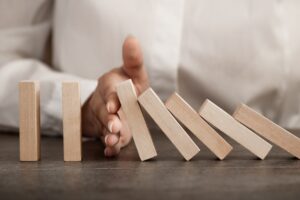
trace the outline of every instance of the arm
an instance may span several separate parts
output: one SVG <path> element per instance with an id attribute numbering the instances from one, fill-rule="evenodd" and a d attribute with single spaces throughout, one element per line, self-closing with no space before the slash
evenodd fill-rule
<path id="1" fill-rule="evenodd" d="M 12 128 L 18 128 L 18 90 L 17 85 L 20 80 L 41 80 L 41 122 L 42 132 L 57 133 L 61 133 L 61 86 L 60 80 L 76 80 L 80 81 L 81 87 L 81 98 L 83 103 L 82 112 L 82 122 L 83 132 L 84 136 L 100 137 L 106 146 L 104 152 L 106 156 L 112 156 L 117 155 L 122 147 L 129 143 L 131 136 L 125 121 L 119 118 L 120 104 L 115 91 L 116 85 L 122 81 L 131 78 L 136 87 L 138 94 L 148 87 L 148 79 L 146 71 L 143 65 L 143 59 L 141 50 L 138 41 L 132 37 L 128 37 L 125 41 L 123 47 L 123 65 L 108 72 L 100 77 L 98 81 L 94 80 L 89 80 L 63 73 L 56 72 L 40 60 L 43 58 L 43 53 L 50 28 L 50 15 L 52 7 L 49 1 L 17 1 L 11 0 L 12 4 L 7 3 L 2 5 L 10 5 L 13 7 L 0 7 L 0 82 L 2 87 L 0 91 L 0 125 Z M 9 13 L 2 12 L 2 10 L 9 10 Z M 25 14 L 29 12 L 36 14 L 28 15 Z M 23 16 L 15 16 L 16 12 Z M 7 19 L 16 19 L 11 21 Z"/>
<path id="2" fill-rule="evenodd" d="M 44 63 L 42 61 L 44 54 L 46 43 L 49 36 L 51 21 L 52 5 L 52 1 L 44 0 L 45 1 L 36 0 L 30 1 L 0 0 L 1 5 L 0 10 L 0 81 L 1 85 L 0 96 L 0 126 L 10 129 L 18 129 L 18 82 L 21 80 L 40 80 L 42 89 L 41 94 L 41 125 L 43 132 L 52 134 L 61 132 L 61 108 L 60 110 L 61 99 L 60 80 L 67 80 L 69 79 L 81 81 L 82 90 L 82 99 L 83 103 L 87 99 L 95 88 L 97 83 L 95 80 L 87 80 L 67 74 L 56 72 Z"/>

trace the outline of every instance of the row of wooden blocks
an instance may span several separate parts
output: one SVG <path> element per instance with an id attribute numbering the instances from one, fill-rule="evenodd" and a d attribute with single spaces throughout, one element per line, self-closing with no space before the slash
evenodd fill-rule
<path id="1" fill-rule="evenodd" d="M 148 129 L 140 106 L 142 106 L 186 160 L 193 158 L 200 150 L 178 121 L 188 129 L 209 149 L 222 161 L 230 152 L 233 148 L 214 128 L 219 130 L 243 146 L 259 158 L 264 159 L 270 151 L 272 146 L 267 140 L 277 145 L 299 159 L 300 159 L 300 139 L 294 135 L 271 121 L 244 104 L 239 105 L 232 116 L 207 99 L 200 108 L 198 113 L 182 98 L 175 92 L 164 104 L 153 90 L 149 88 L 139 96 L 136 95 L 135 89 L 131 80 L 127 80 L 117 86 L 117 92 L 121 105 L 123 111 L 133 137 L 139 156 L 142 161 L 150 159 L 157 156 L 157 152 L 153 143 L 151 135 Z M 39 91 L 38 82 L 20 81 L 20 161 L 34 161 L 40 158 L 39 106 Z M 81 161 L 81 123 L 80 102 L 79 83 L 75 82 L 62 82 L 62 89 L 63 114 L 64 158 L 65 161 Z"/>
<path id="2" fill-rule="evenodd" d="M 41 156 L 40 153 L 40 87 L 38 81 L 21 81 L 19 84 L 19 118 L 20 160 L 23 161 L 39 161 Z M 62 82 L 62 97 L 63 119 L 63 133 L 64 155 L 64 161 L 82 161 L 82 141 L 81 118 L 80 86 L 78 82 Z"/>

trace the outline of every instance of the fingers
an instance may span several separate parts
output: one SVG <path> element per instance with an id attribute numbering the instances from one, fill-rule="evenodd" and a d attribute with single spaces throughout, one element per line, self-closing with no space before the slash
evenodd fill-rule
<path id="1" fill-rule="evenodd" d="M 104 153 L 106 157 L 110 157 L 115 156 L 119 154 L 121 148 L 127 145 L 131 140 L 132 136 L 129 129 L 128 125 L 126 122 L 125 116 L 122 109 L 121 108 L 118 112 L 118 114 L 122 123 L 122 127 L 120 131 L 120 138 L 119 136 L 117 143 L 116 140 L 114 138 L 110 138 L 110 136 L 107 136 L 107 138 L 105 142 L 107 145 L 107 146 L 104 151 Z"/>
<path id="2" fill-rule="evenodd" d="M 101 77 L 99 80 L 99 93 L 101 97 L 102 97 L 106 107 L 107 112 L 112 114 L 116 114 L 120 107 L 120 103 L 116 92 L 116 86 L 119 82 L 119 78 L 117 76 L 114 72 L 109 72 Z"/>
<path id="3" fill-rule="evenodd" d="M 113 134 L 112 134 L 106 130 L 103 131 L 103 132 L 105 135 L 104 139 L 104 143 L 106 146 L 104 150 L 104 154 L 106 157 L 110 157 L 118 155 L 120 151 L 120 147 L 121 148 L 119 144 L 119 135 Z"/>
<path id="4" fill-rule="evenodd" d="M 104 155 L 107 157 L 110 157 L 115 156 L 119 154 L 122 147 L 126 146 L 129 142 L 130 137 L 126 138 L 121 136 L 121 137 L 118 141 L 118 142 L 111 146 L 107 145 L 104 151 Z M 128 142 L 125 142 L 126 141 Z"/>
<path id="5" fill-rule="evenodd" d="M 96 95 L 99 97 L 95 97 L 94 100 L 96 102 L 93 102 L 94 108 L 94 113 L 102 125 L 111 133 L 116 134 L 120 131 L 122 126 L 119 118 L 117 114 L 110 114 L 107 109 L 107 106 L 102 98 L 102 97 L 99 91 L 95 91 L 99 94 Z"/>
<path id="6" fill-rule="evenodd" d="M 116 92 L 115 91 L 111 93 L 105 98 L 107 112 L 113 114 L 117 113 L 118 109 L 119 111 L 120 106 L 121 106 Z"/>
<path id="7" fill-rule="evenodd" d="M 96 111 L 97 109 L 97 116 L 101 124 L 103 124 L 102 135 L 102 140 L 106 147 L 104 152 L 105 156 L 113 156 L 119 153 L 120 149 L 119 144 L 118 146 L 120 134 L 119 133 L 122 127 L 121 122 L 117 113 L 120 107 L 120 103 L 116 92 L 115 85 L 114 74 L 109 73 L 99 78 L 99 84 L 97 90 L 97 101 L 95 102 L 97 106 Z"/>
<path id="8" fill-rule="evenodd" d="M 101 121 L 106 127 L 109 132 L 115 134 L 119 133 L 119 132 L 121 129 L 122 125 L 117 115 L 113 114 L 108 114 L 106 110 L 107 109 L 102 109 L 102 111 L 100 113 L 100 119 Z"/>
<path id="9" fill-rule="evenodd" d="M 104 130 L 102 130 L 102 139 L 106 147 L 104 152 L 106 156 L 113 156 L 118 154 L 120 150 L 124 145 L 128 144 L 131 139 L 131 135 L 128 130 L 128 126 L 124 126 L 128 131 L 121 131 L 124 122 L 121 122 L 117 112 L 120 108 L 120 103 L 116 91 L 116 85 L 120 83 L 120 82 L 129 78 L 133 80 L 137 92 L 141 92 L 148 84 L 148 79 L 146 71 L 143 65 L 143 58 L 141 49 L 139 44 L 137 40 L 133 37 L 128 37 L 125 41 L 123 47 L 123 57 L 124 63 L 121 68 L 117 68 L 105 74 L 100 77 L 99 82 L 97 89 L 97 97 L 93 104 L 96 105 L 95 113 Z M 121 132 L 127 132 L 128 135 L 123 136 Z"/>
<path id="10" fill-rule="evenodd" d="M 121 135 L 119 140 L 121 144 L 121 147 L 126 146 L 131 140 L 132 136 L 129 126 L 125 117 L 125 115 L 121 107 L 118 112 L 118 115 L 122 124 L 121 130 L 120 131 L 120 135 Z"/>
<path id="11" fill-rule="evenodd" d="M 119 141 L 119 134 L 115 134 L 110 132 L 104 127 L 101 133 L 101 138 L 103 143 L 107 146 L 112 146 L 116 145 Z"/>
<path id="12" fill-rule="evenodd" d="M 107 157 L 112 157 L 118 155 L 120 153 L 120 149 L 121 149 L 120 143 L 119 143 L 113 147 L 106 147 L 104 151 L 104 155 Z"/>
<path id="13" fill-rule="evenodd" d="M 118 142 L 113 145 L 107 145 L 104 151 L 104 155 L 107 157 L 110 157 L 118 155 L 121 149 L 122 148 L 128 144 L 131 138 L 130 136 L 128 137 L 122 137 L 118 139 Z"/>
<path id="14" fill-rule="evenodd" d="M 147 80 L 147 74 L 145 69 L 143 65 L 143 58 L 142 51 L 140 45 L 138 41 L 135 37 L 131 36 L 128 36 L 125 40 L 123 46 L 123 60 L 124 64 L 122 68 L 125 72 L 131 79 L 139 81 L 143 80 Z"/>
<path id="15" fill-rule="evenodd" d="M 112 114 L 108 112 L 107 107 L 107 103 L 106 105 L 102 104 L 104 105 L 100 108 L 100 112 L 98 116 L 99 116 L 100 120 L 105 126 L 110 133 L 116 134 L 120 132 L 122 126 L 121 122 L 119 118 L 116 114 Z M 112 101 L 109 101 L 111 108 L 109 109 L 112 109 Z"/>

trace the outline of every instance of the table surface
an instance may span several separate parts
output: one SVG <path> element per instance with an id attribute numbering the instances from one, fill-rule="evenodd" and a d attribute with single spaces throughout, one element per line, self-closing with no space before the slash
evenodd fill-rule
<path id="1" fill-rule="evenodd" d="M 18 134 L 0 133 L 0 199 L 50 199 L 54 198 L 63 199 L 114 199 L 118 198 L 133 199 L 197 199 L 273 199 L 300 199 L 300 161 L 275 146 L 265 160 L 259 160 L 252 154 L 229 138 L 225 137 L 235 148 L 224 161 L 217 160 L 215 156 L 194 137 L 193 138 L 201 149 L 200 153 L 189 162 L 184 161 L 179 153 L 160 131 L 156 130 L 154 134 L 153 139 L 159 155 L 156 159 L 140 163 L 135 147 L 133 143 L 126 147 L 117 158 L 109 159 L 103 157 L 103 147 L 99 141 L 84 141 L 83 146 L 83 162 L 64 162 L 62 138 L 42 137 L 42 159 L 38 162 L 19 162 Z"/>

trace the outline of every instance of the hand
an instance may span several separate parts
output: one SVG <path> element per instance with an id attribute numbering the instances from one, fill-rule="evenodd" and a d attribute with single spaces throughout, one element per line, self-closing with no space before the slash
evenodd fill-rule
<path id="1" fill-rule="evenodd" d="M 130 36 L 125 39 L 123 46 L 123 66 L 113 69 L 99 78 L 97 87 L 93 93 L 83 106 L 82 109 L 82 123 L 83 135 L 101 138 L 105 146 L 104 155 L 109 157 L 117 155 L 122 147 L 126 146 L 130 141 L 132 137 L 130 132 L 126 123 L 122 118 L 123 113 L 120 107 L 120 103 L 116 91 L 116 86 L 121 82 L 128 79 L 132 79 L 133 83 L 135 86 L 137 94 L 139 94 L 145 90 L 149 86 L 147 73 L 143 64 L 143 58 L 140 46 L 136 38 Z"/>

